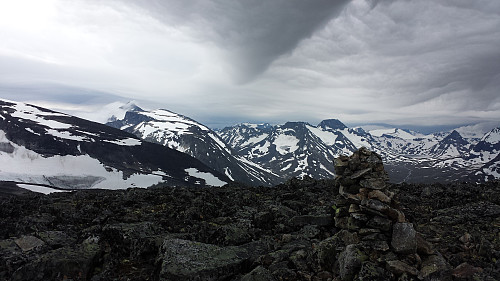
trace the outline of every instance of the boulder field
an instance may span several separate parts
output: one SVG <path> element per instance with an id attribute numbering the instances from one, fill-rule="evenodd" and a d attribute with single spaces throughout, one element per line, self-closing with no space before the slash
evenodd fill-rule
<path id="1" fill-rule="evenodd" d="M 154 186 L 146 189 L 108 190 L 84 190 L 46 195 L 23 191 L 10 182 L 0 183 L 0 280 L 240 280 L 245 281 L 278 280 L 500 280 L 500 182 L 479 184 L 460 183 L 442 184 L 389 184 L 380 155 L 361 148 L 350 156 L 341 156 L 335 160 L 337 178 L 329 180 L 293 179 L 274 187 L 249 187 L 239 184 L 232 184 L 221 187 L 199 188 Z"/>

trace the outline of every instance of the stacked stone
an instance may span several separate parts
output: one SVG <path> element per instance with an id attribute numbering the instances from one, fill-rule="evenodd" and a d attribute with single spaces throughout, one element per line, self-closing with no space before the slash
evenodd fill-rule
<path id="1" fill-rule="evenodd" d="M 385 170 L 380 155 L 365 148 L 361 148 L 350 157 L 340 156 L 335 161 L 336 181 L 340 196 L 336 201 L 336 207 L 335 226 L 342 229 L 343 237 L 349 237 L 348 242 L 340 250 L 337 259 L 338 272 L 342 280 L 351 280 L 356 277 L 363 280 L 398 280 L 409 280 L 427 277 L 439 269 L 429 269 L 433 272 L 424 271 L 422 257 L 437 257 L 430 245 L 418 235 L 412 224 L 407 221 L 403 213 L 397 208 L 396 203 L 393 199 L 394 193 L 388 190 L 388 176 Z"/>

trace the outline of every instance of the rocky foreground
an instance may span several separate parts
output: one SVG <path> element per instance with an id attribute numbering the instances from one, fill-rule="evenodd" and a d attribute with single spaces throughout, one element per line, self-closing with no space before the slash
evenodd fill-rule
<path id="1" fill-rule="evenodd" d="M 159 186 L 146 189 L 109 190 L 85 190 L 69 193 L 38 194 L 20 191 L 11 183 L 0 183 L 0 280 L 281 280 L 500 280 L 500 181 L 481 184 L 438 184 L 426 185 L 404 184 L 394 185 L 373 179 L 383 178 L 383 170 L 376 162 L 362 168 L 352 157 L 344 159 L 343 180 L 292 180 L 272 188 L 255 188 L 236 185 L 214 188 L 167 188 Z"/>

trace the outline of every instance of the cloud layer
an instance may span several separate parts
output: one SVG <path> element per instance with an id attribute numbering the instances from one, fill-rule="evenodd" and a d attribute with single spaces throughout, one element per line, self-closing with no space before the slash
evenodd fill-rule
<path id="1" fill-rule="evenodd" d="M 291 120 L 317 121 L 327 118 L 338 118 L 349 123 L 390 123 L 400 125 L 445 125 L 500 120 L 500 2 L 495 0 L 462 1 L 352 0 L 333 1 L 265 0 L 238 1 L 222 0 L 154 0 L 136 1 L 114 0 L 91 1 L 77 0 L 20 0 L 0 3 L 0 36 L 5 39 L 0 46 L 0 85 L 18 85 L 22 88 L 35 83 L 55 83 L 119 95 L 126 98 L 152 100 L 163 106 L 216 126 L 243 121 L 281 122 Z"/>

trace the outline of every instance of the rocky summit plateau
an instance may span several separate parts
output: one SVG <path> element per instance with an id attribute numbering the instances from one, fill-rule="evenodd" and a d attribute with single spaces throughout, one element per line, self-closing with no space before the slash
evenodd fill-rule
<path id="1" fill-rule="evenodd" d="M 21 189 L 14 182 L 1 182 L 0 190 L 0 280 L 179 280 L 397 280 L 500 280 L 500 182 L 429 184 L 389 183 L 380 154 L 362 148 L 347 156 L 335 159 L 336 179 L 292 179 L 273 187 L 250 187 L 234 183 L 219 187 L 167 187 L 160 184 L 147 188 L 133 188 L 118 190 L 93 189 L 54 193 L 46 195 Z"/>

